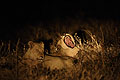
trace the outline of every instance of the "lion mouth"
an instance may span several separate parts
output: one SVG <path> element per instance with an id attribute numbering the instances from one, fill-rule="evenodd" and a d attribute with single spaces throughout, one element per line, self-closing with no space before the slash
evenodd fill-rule
<path id="1" fill-rule="evenodd" d="M 68 35 L 64 37 L 64 42 L 68 47 L 72 48 L 76 47 L 75 46 L 70 36 Z"/>

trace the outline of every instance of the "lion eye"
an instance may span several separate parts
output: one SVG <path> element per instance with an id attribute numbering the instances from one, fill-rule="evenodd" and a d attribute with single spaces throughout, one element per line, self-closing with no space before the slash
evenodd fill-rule
<path id="1" fill-rule="evenodd" d="M 40 50 L 36 49 L 37 52 L 40 52 L 38 51 Z"/>

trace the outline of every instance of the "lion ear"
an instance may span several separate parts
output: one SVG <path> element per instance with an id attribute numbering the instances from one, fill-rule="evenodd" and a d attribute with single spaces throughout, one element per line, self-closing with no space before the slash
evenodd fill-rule
<path id="1" fill-rule="evenodd" d="M 28 44 L 29 48 L 32 48 L 34 46 L 34 42 L 33 41 L 29 41 Z"/>

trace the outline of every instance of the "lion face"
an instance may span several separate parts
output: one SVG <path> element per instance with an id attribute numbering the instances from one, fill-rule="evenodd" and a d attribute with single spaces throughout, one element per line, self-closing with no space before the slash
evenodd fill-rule
<path id="1" fill-rule="evenodd" d="M 61 52 L 62 54 L 67 56 L 74 57 L 76 56 L 79 50 L 75 45 L 74 38 L 69 34 L 64 35 L 66 36 L 61 36 L 61 38 L 58 42 L 57 45 L 60 46 L 61 46 Z"/>
<path id="2" fill-rule="evenodd" d="M 37 43 L 35 43 L 31 41 L 29 41 L 28 44 L 29 48 L 24 56 L 24 58 L 33 59 L 31 60 L 36 60 L 40 59 L 44 57 L 44 43 L 43 42 Z"/>

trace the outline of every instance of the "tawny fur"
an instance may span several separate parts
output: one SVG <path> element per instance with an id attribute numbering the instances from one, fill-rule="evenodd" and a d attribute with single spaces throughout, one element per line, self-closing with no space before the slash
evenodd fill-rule
<path id="1" fill-rule="evenodd" d="M 31 41 L 28 42 L 29 48 L 24 56 L 24 58 L 30 59 L 33 60 L 41 59 L 44 55 L 43 52 L 44 54 L 44 43 L 43 42 L 37 43 L 35 43 Z"/>
<path id="2" fill-rule="evenodd" d="M 26 53 L 23 58 L 25 58 L 23 59 L 27 58 L 26 63 L 28 63 L 31 67 L 31 65 L 35 64 L 35 65 L 39 63 L 39 58 L 40 60 L 42 56 L 42 59 L 43 57 L 42 62 L 45 68 L 46 67 L 51 69 L 49 70 L 60 69 L 64 69 L 62 68 L 68 69 L 72 69 L 74 67 L 73 60 L 73 59 L 68 56 L 64 56 L 52 55 L 44 55 L 44 43 L 43 42 L 39 43 L 35 43 L 30 41 L 29 43 L 28 41 L 29 48 L 27 52 Z"/>
<path id="3" fill-rule="evenodd" d="M 50 55 L 46 55 L 44 60 L 44 64 L 46 67 L 52 69 L 50 70 L 59 69 L 70 69 L 74 68 L 73 59 L 67 56 L 66 57 L 64 56 L 56 56 Z"/>
<path id="4" fill-rule="evenodd" d="M 71 48 L 67 46 L 64 42 L 65 41 L 63 41 L 65 36 L 61 36 L 61 38 L 58 42 L 57 45 L 62 47 L 61 48 L 60 50 L 62 54 L 66 56 L 75 57 L 77 54 L 79 50 L 77 47 Z M 72 39 L 72 40 L 74 43 L 75 44 L 74 40 L 72 36 L 73 35 L 67 34 L 65 35 L 69 35 Z"/>

